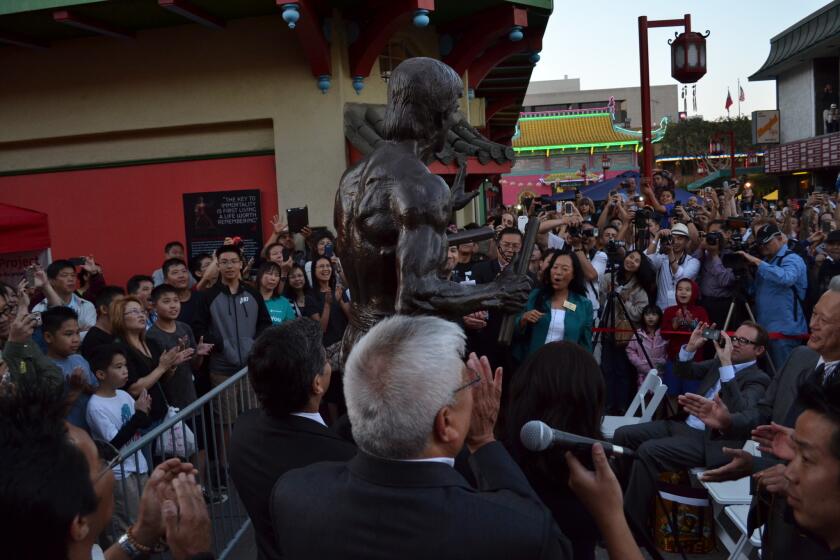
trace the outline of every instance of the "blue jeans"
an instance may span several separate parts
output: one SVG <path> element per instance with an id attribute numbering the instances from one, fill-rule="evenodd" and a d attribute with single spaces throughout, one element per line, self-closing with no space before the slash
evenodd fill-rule
<path id="1" fill-rule="evenodd" d="M 778 340 L 770 340 L 767 351 L 769 356 L 772 361 L 776 371 L 777 372 L 781 371 L 785 364 L 789 355 L 794 349 L 802 344 L 802 340 L 792 339 L 782 339 Z M 772 370 L 768 372 L 772 376 Z"/>

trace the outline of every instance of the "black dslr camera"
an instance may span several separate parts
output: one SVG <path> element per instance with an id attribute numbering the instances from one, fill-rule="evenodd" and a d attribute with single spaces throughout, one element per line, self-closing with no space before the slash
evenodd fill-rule
<path id="1" fill-rule="evenodd" d="M 708 232 L 705 237 L 707 245 L 716 246 L 721 246 L 723 239 L 723 235 L 719 232 Z"/>

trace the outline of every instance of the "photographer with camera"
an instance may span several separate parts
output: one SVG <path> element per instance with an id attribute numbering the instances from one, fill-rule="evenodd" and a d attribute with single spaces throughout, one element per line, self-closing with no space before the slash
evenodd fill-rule
<path id="1" fill-rule="evenodd" d="M 724 231 L 725 221 L 721 220 L 716 220 L 709 224 L 707 232 L 701 239 L 700 246 L 694 254 L 700 263 L 698 278 L 703 305 L 706 309 L 712 322 L 719 325 L 724 326 L 734 293 L 736 278 L 736 273 L 732 268 L 725 266 L 723 259 L 724 255 L 730 255 L 727 236 Z M 741 318 L 734 318 L 734 312 L 729 327 L 736 328 L 740 324 Z"/>
<path id="2" fill-rule="evenodd" d="M 654 268 L 657 272 L 657 304 L 662 310 L 676 304 L 676 283 L 683 278 L 695 280 L 700 268 L 700 262 L 687 253 L 689 241 L 689 229 L 685 224 L 677 223 L 670 229 L 659 229 L 652 238 L 646 252 Z"/>
<path id="3" fill-rule="evenodd" d="M 622 427 L 615 431 L 614 443 L 635 450 L 636 458 L 631 468 L 625 498 L 625 511 L 643 527 L 647 526 L 652 499 L 656 494 L 656 479 L 661 471 L 685 469 L 702 466 L 715 467 L 729 462 L 729 457 L 722 451 L 723 447 L 741 448 L 744 439 L 726 440 L 712 440 L 713 431 L 695 416 L 689 416 L 685 422 L 674 420 L 663 420 Z M 702 322 L 693 331 L 687 343 L 680 350 L 675 370 L 678 376 L 699 381 L 698 393 L 712 399 L 716 394 L 732 410 L 742 411 L 754 407 L 764 394 L 771 380 L 755 363 L 763 353 L 768 333 L 757 324 L 744 323 L 732 338 Z M 714 344 L 716 358 L 698 363 L 694 361 L 695 354 L 710 341 Z"/>
<path id="4" fill-rule="evenodd" d="M 803 259 L 789 249 L 786 237 L 774 223 L 766 223 L 757 229 L 755 235 L 757 245 L 763 260 L 743 250 L 738 252 L 747 262 L 756 267 L 755 292 L 756 314 L 758 322 L 770 332 L 777 332 L 787 335 L 802 335 L 808 333 L 807 322 L 805 315 L 804 302 L 807 290 L 807 271 Z M 775 368 L 781 368 L 792 350 L 801 344 L 801 340 L 795 337 L 769 341 L 768 352 Z"/>

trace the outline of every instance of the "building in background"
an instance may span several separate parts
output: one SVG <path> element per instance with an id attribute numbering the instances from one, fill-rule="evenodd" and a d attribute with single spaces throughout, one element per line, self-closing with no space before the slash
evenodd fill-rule
<path id="1" fill-rule="evenodd" d="M 580 78 L 568 79 L 530 82 L 523 104 L 523 111 L 532 112 L 600 108 L 607 106 L 611 98 L 615 100 L 615 121 L 626 128 L 640 129 L 642 125 L 641 118 L 641 95 L 639 87 L 612 88 L 604 89 L 580 90 Z M 654 126 L 665 118 L 672 122 L 678 120 L 679 106 L 679 96 L 677 83 L 667 85 L 651 86 L 651 113 Z"/>
<path id="2" fill-rule="evenodd" d="M 517 205 L 523 197 L 543 196 L 578 188 L 584 196 L 589 196 L 588 191 L 597 187 L 603 182 L 628 172 L 638 172 L 641 143 L 641 132 L 627 129 L 615 122 L 616 104 L 611 98 L 607 106 L 565 110 L 551 110 L 521 113 L 513 145 L 517 158 L 512 172 L 502 178 L 502 202 L 506 205 Z M 664 117 L 652 133 L 653 143 L 661 141 L 667 130 L 668 117 Z M 602 189 L 598 188 L 598 199 L 602 198 Z"/>
<path id="3" fill-rule="evenodd" d="M 122 283 L 132 274 L 158 269 L 166 241 L 184 240 L 189 224 L 202 231 L 202 247 L 209 249 L 223 237 L 207 219 L 225 208 L 224 220 L 260 240 L 270 231 L 270 217 L 289 208 L 308 206 L 311 226 L 332 226 L 333 203 L 338 183 L 344 170 L 381 139 L 378 112 L 385 103 L 389 72 L 406 57 L 427 56 L 445 61 L 464 78 L 463 118 L 430 169 L 450 181 L 458 170 L 458 160 L 466 161 L 469 187 L 485 188 L 513 166 L 510 142 L 553 5 L 552 0 L 296 0 L 292 2 L 269 0 L 4 0 L 0 5 L 0 201 L 48 214 L 54 259 L 92 254 L 104 265 L 109 282 Z M 481 214 L 482 197 L 463 211 L 465 222 Z"/>
<path id="4" fill-rule="evenodd" d="M 835 0 L 770 39 L 770 52 L 766 61 L 749 79 L 753 81 L 776 80 L 777 112 L 763 111 L 760 129 L 756 131 L 767 143 L 771 137 L 779 143 L 766 149 L 765 171 L 779 177 L 784 196 L 799 197 L 815 186 L 833 188 L 840 169 L 840 136 L 837 125 L 840 115 L 831 115 L 833 105 L 837 106 L 840 87 L 840 1 Z"/>

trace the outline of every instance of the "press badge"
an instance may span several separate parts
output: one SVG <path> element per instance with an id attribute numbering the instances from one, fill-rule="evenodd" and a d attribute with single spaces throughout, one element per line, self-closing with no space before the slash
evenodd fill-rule
<path id="1" fill-rule="evenodd" d="M 576 308 L 576 304 L 572 303 L 568 301 L 565 301 L 562 306 L 572 312 L 575 312 Z"/>

